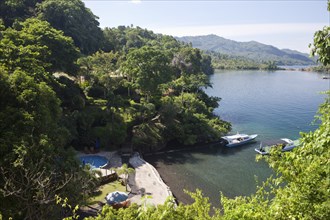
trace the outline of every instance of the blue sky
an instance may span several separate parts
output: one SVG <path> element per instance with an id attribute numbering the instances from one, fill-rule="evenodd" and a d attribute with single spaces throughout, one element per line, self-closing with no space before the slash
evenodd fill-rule
<path id="1" fill-rule="evenodd" d="M 179 1 L 171 0 L 166 1 L 146 0 L 119 1 L 107 0 L 84 0 L 86 7 L 90 8 L 94 14 L 98 16 L 101 27 L 116 27 L 120 25 L 130 25 L 139 26 L 153 31 L 157 33 L 167 34 L 175 36 L 194 36 L 211 34 L 215 34 L 230 39 L 238 41 L 249 41 L 254 40 L 263 43 L 273 45 L 282 49 L 287 48 L 297 50 L 303 52 L 309 52 L 308 44 L 312 42 L 314 32 L 329 24 L 330 20 L 329 13 L 326 9 L 327 4 L 327 0 L 314 0 L 306 1 L 292 0 L 240 1 L 224 1 L 220 0 L 206 1 L 189 1 L 183 0 Z"/>

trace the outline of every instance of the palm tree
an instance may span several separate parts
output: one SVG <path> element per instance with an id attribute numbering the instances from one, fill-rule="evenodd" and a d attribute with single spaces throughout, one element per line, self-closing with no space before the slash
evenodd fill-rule
<path id="1" fill-rule="evenodd" d="M 135 169 L 128 167 L 128 165 L 124 163 L 121 167 L 116 169 L 116 171 L 118 175 L 118 176 L 122 174 L 124 174 L 124 184 L 126 188 L 126 191 L 128 191 L 127 189 L 127 185 L 128 175 L 134 173 L 135 171 Z"/>

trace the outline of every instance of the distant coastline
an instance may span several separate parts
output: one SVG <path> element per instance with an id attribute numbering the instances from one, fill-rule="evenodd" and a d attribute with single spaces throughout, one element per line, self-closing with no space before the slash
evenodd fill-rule
<path id="1" fill-rule="evenodd" d="M 271 68 L 262 68 L 246 66 L 245 68 L 244 66 L 237 68 L 215 68 L 215 70 L 257 70 L 274 71 L 278 70 L 293 71 L 313 72 L 324 73 L 330 73 L 330 66 L 315 66 L 297 65 L 294 65 L 290 66 L 278 66 Z"/>
<path id="2" fill-rule="evenodd" d="M 313 67 L 309 67 L 300 69 L 302 71 L 316 72 L 323 73 L 330 73 L 330 66 L 311 66 Z"/>
<path id="3" fill-rule="evenodd" d="M 325 73 L 329 73 L 330 71 L 330 66 L 324 66 L 320 65 L 316 66 L 317 65 L 306 66 L 302 66 L 296 65 L 298 66 L 279 66 L 282 70 L 293 71 L 297 71 L 312 72 Z"/>

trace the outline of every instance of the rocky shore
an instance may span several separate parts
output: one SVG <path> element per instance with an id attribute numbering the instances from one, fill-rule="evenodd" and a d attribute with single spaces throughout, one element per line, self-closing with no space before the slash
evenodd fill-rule
<path id="1" fill-rule="evenodd" d="M 162 179 L 169 187 L 170 188 L 173 195 L 178 203 L 189 204 L 193 203 L 193 199 L 188 195 L 184 192 L 184 189 L 189 190 L 187 191 L 194 192 L 195 190 L 194 185 L 189 182 L 186 181 L 186 178 L 179 178 L 181 177 L 181 173 L 169 164 L 166 164 L 161 161 L 157 159 L 155 159 L 151 156 L 149 156 L 144 159 L 154 167 L 155 167 Z"/>
<path id="2" fill-rule="evenodd" d="M 131 191 L 129 197 L 132 203 L 136 203 L 142 205 L 148 205 L 146 204 L 154 205 L 163 204 L 169 196 L 174 197 L 170 189 L 163 181 L 156 169 L 150 164 L 144 160 L 136 152 L 129 160 L 129 162 L 133 167 L 135 169 L 135 173 L 130 175 L 128 181 L 129 187 L 130 185 Z"/>

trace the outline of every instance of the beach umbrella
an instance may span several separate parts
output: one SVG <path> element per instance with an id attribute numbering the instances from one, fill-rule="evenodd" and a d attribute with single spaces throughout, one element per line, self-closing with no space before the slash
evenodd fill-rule
<path id="1" fill-rule="evenodd" d="M 115 192 L 110 193 L 109 192 L 105 198 L 108 204 L 112 205 L 113 204 L 120 203 L 128 199 L 128 195 L 124 192 L 115 191 Z"/>

